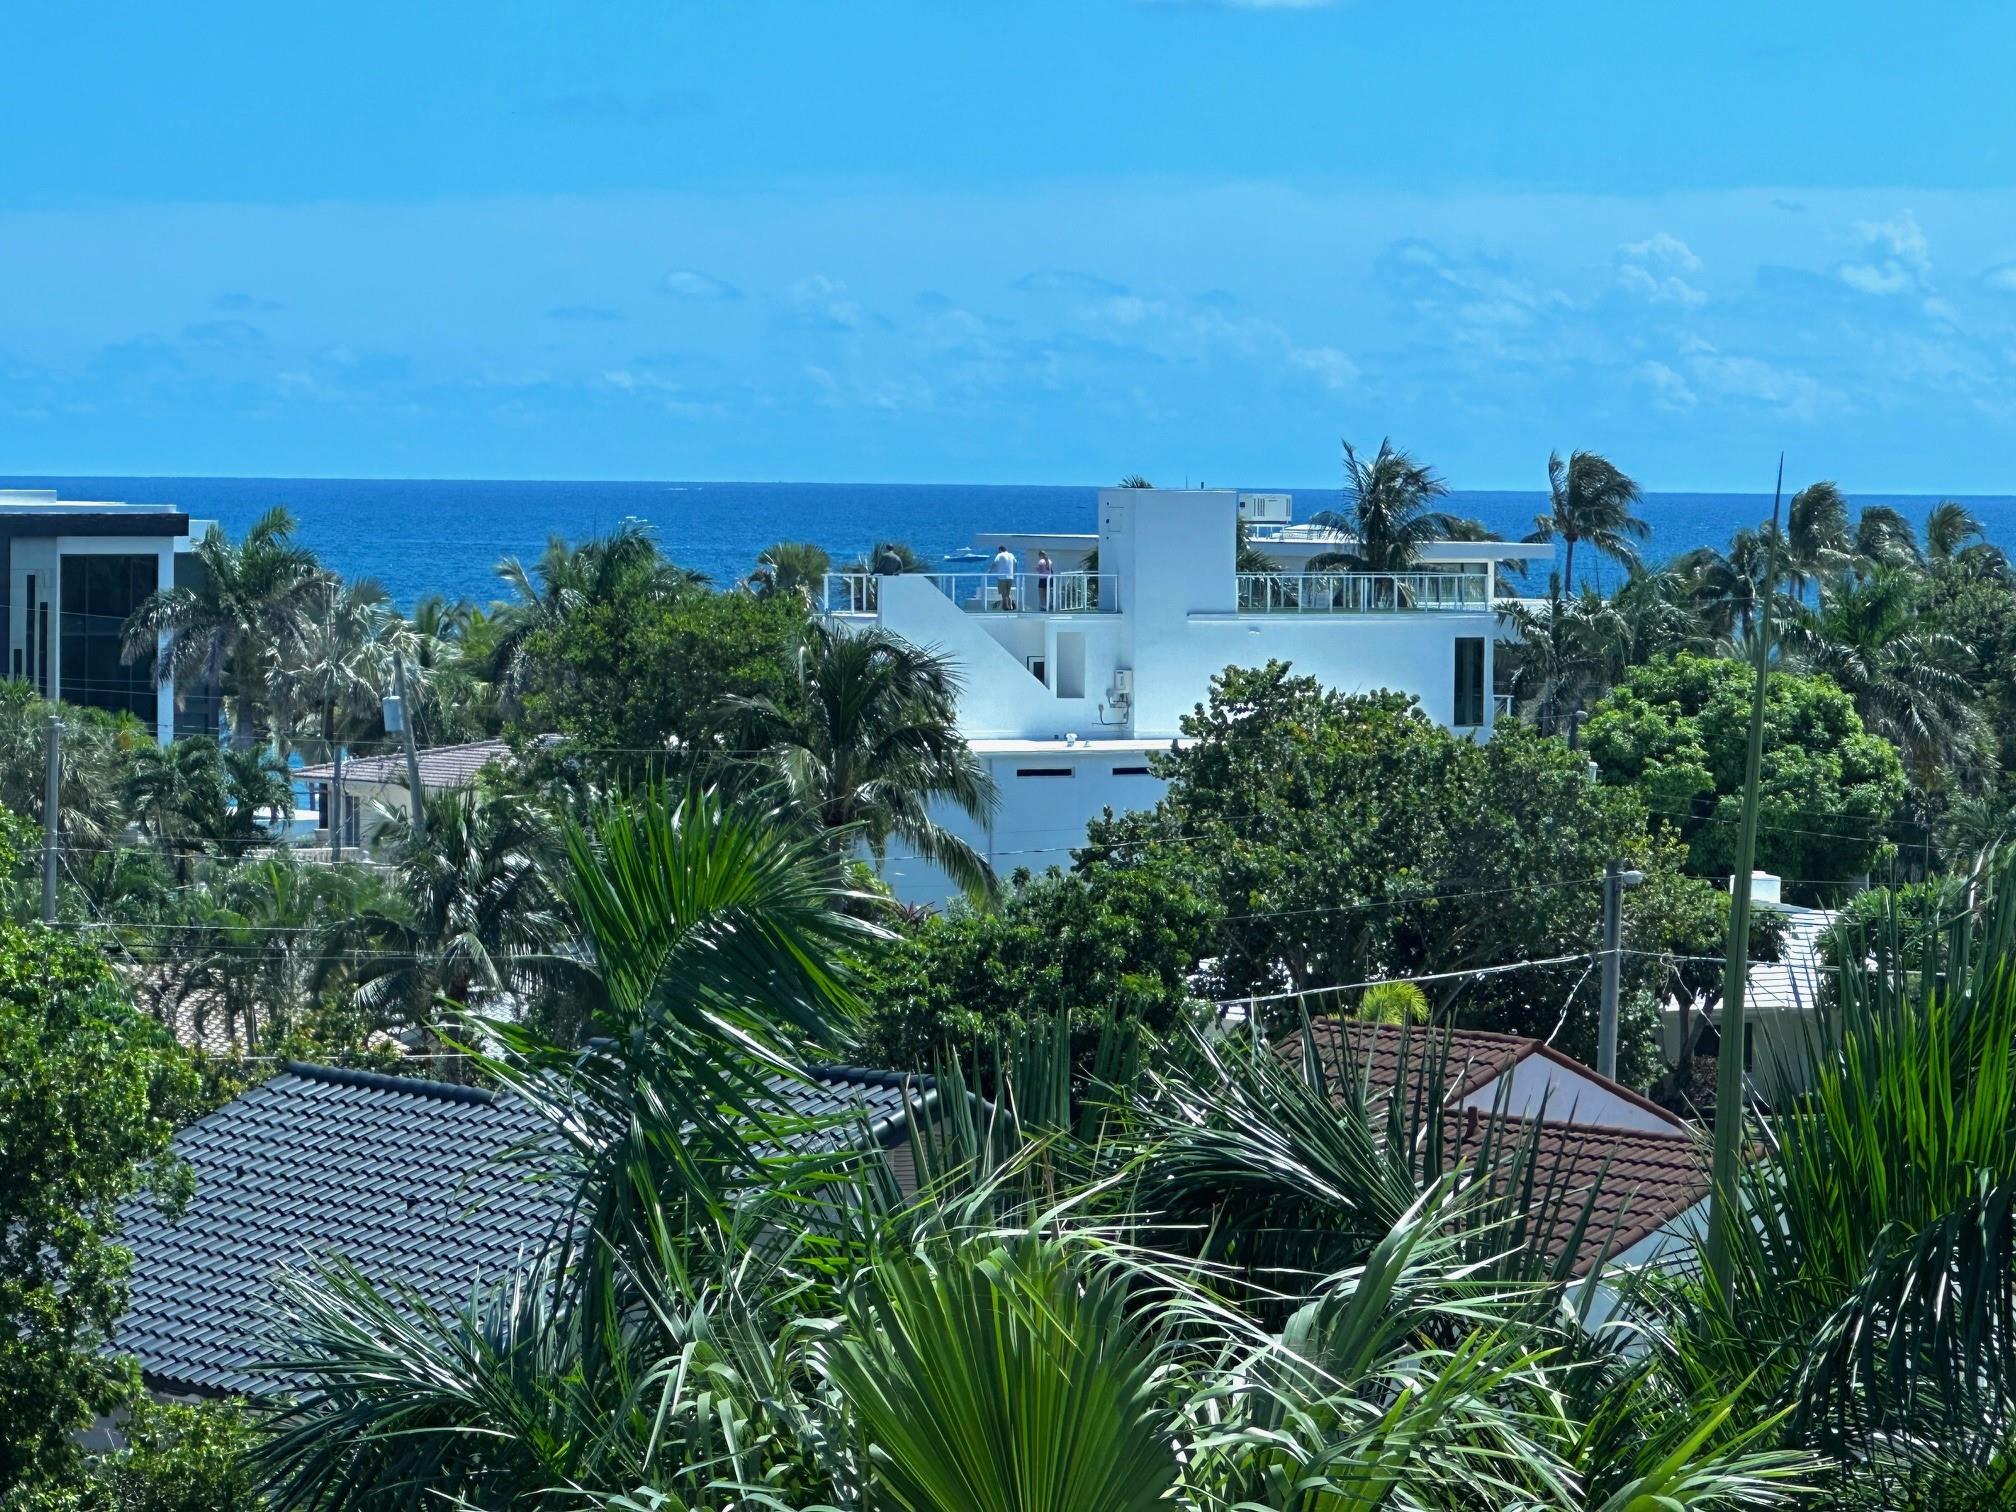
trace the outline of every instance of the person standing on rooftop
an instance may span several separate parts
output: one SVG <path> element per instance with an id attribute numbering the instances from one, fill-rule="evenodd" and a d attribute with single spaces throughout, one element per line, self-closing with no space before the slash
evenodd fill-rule
<path id="1" fill-rule="evenodd" d="M 1003 610 L 1013 610 L 1014 581 L 1017 569 L 1016 558 L 1003 543 L 997 547 L 997 551 L 990 565 L 990 572 L 996 581 L 999 599 L 999 607 Z"/>
<path id="2" fill-rule="evenodd" d="M 1035 568 L 1039 605 L 1039 609 L 1048 611 L 1050 605 L 1051 580 L 1054 573 L 1054 565 L 1046 550 L 1039 550 Z"/>

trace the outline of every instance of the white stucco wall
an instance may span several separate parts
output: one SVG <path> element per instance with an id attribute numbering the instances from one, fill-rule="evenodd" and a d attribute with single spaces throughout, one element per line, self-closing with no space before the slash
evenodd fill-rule
<path id="1" fill-rule="evenodd" d="M 959 672 L 961 731 L 974 743 L 1136 740 L 1166 744 L 1227 665 L 1259 666 L 1277 658 L 1343 692 L 1391 690 L 1413 695 L 1429 718 L 1452 725 L 1455 713 L 1455 664 L 1459 639 L 1483 641 L 1483 731 L 1493 718 L 1492 671 L 1498 617 L 1492 609 L 1366 612 L 1240 613 L 1236 561 L 1237 493 L 1230 490 L 1107 490 L 1097 496 L 1100 613 L 973 612 L 990 598 L 983 563 L 962 569 L 971 575 L 938 581 L 922 576 L 880 578 L 877 617 L 885 628 L 948 658 Z M 948 814 L 943 820 L 1006 870 L 1064 863 L 1088 821 L 1109 804 L 1117 810 L 1152 803 L 1160 790 L 1150 779 L 1113 776 L 1113 762 L 1061 743 L 1036 761 L 988 758 L 1001 792 L 1001 807 L 988 827 Z M 937 901 L 948 894 L 941 878 L 907 858 L 891 858 L 887 873 L 907 901 Z M 1026 779 L 1017 767 L 1070 766 L 1072 778 Z M 1116 697 L 1116 679 L 1131 675 L 1132 697 Z M 1030 658 L 1041 658 L 1043 679 L 1030 671 Z"/>
<path id="2" fill-rule="evenodd" d="M 1037 874 L 1052 866 L 1069 868 L 1072 850 L 1084 846 L 1086 825 L 1109 807 L 1118 812 L 1152 806 L 1164 789 L 1161 780 L 1141 773 L 1151 752 L 1167 748 L 1167 742 L 1089 742 L 1070 747 L 1032 742 L 981 742 L 974 746 L 996 782 L 999 800 L 990 824 L 979 825 L 955 810 L 940 806 L 933 814 L 940 824 L 975 847 L 1004 877 L 1023 867 Z M 907 903 L 940 903 L 951 895 L 945 877 L 933 866 L 906 854 L 895 844 L 882 872 L 900 900 Z M 1069 770 L 1068 777 L 1023 774 Z"/>

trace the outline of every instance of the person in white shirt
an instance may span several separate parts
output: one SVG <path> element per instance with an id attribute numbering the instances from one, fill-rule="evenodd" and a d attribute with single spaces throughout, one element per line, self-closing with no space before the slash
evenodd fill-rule
<path id="1" fill-rule="evenodd" d="M 1017 567 L 1016 559 L 1004 544 L 999 546 L 990 566 L 990 573 L 996 580 L 999 599 L 999 607 L 1003 610 L 1010 610 L 1014 607 L 1013 600 L 1014 583 Z"/>

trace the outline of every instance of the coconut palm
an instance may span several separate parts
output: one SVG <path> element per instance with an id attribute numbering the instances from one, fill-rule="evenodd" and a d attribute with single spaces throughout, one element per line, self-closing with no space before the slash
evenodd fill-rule
<path id="1" fill-rule="evenodd" d="M 1667 567 L 1686 581 L 1688 596 L 1704 626 L 1722 645 L 1736 646 L 1748 642 L 1761 602 L 1763 585 L 1768 571 L 1771 547 L 1765 533 L 1741 528 L 1734 535 L 1726 553 L 1706 546 L 1679 555 Z"/>
<path id="2" fill-rule="evenodd" d="M 993 886 L 991 869 L 972 847 L 933 818 L 932 807 L 941 804 L 983 825 L 996 800 L 992 779 L 957 732 L 957 680 L 947 661 L 875 626 L 846 632 L 815 623 L 797 652 L 792 696 L 781 701 L 763 697 L 732 699 L 719 713 L 734 748 L 754 754 L 743 759 L 758 781 L 773 785 L 843 847 L 862 846 L 881 865 L 894 842 L 939 867 L 968 893 L 982 894 Z"/>
<path id="3" fill-rule="evenodd" d="M 1148 489 L 1153 487 L 1152 483 L 1143 475 L 1138 473 L 1128 473 L 1121 478 L 1117 486 L 1124 489 Z"/>
<path id="4" fill-rule="evenodd" d="M 1928 513 L 1924 535 L 1926 556 L 1934 562 L 1950 562 L 1960 554 L 1968 544 L 1985 538 L 1985 529 L 1979 518 L 1964 505 L 1955 501 L 1947 500 L 1936 503 Z"/>
<path id="5" fill-rule="evenodd" d="M 1350 548 L 1312 558 L 1310 570 L 1323 571 L 1335 566 L 1347 570 L 1380 573 L 1401 573 L 1413 566 L 1425 546 L 1448 537 L 1452 518 L 1434 506 L 1449 491 L 1437 473 L 1384 440 L 1371 458 L 1362 458 L 1348 440 L 1343 443 L 1346 476 L 1342 509 L 1320 511 L 1311 516 L 1311 525 L 1352 539 Z"/>
<path id="6" fill-rule="evenodd" d="M 1896 744 L 1922 789 L 1936 784 L 1940 772 L 1958 772 L 1965 779 L 1978 776 L 1985 763 L 1985 726 L 1976 706 L 1969 651 L 1955 637 L 1920 626 L 1917 579 L 1900 568 L 1878 566 L 1863 574 L 1843 574 L 1823 584 L 1818 607 L 1795 614 L 1785 627 L 1785 646 L 1803 668 L 1827 676 L 1852 697 L 1865 727 Z"/>
<path id="7" fill-rule="evenodd" d="M 67 844 L 87 849 L 115 844 L 129 820 L 123 804 L 125 773 L 135 754 L 155 746 L 154 735 L 133 716 L 52 703 L 37 698 L 24 682 L 0 682 L 0 808 L 40 822 L 44 813 L 48 727 L 51 716 L 59 716 L 64 724 L 58 800 L 58 827 Z"/>
<path id="8" fill-rule="evenodd" d="M 1922 567 L 1925 561 L 1911 523 L 1901 512 L 1889 506 L 1872 505 L 1864 507 L 1857 518 L 1853 540 L 1854 555 L 1865 569 L 1897 568 L 1910 570 Z"/>
<path id="9" fill-rule="evenodd" d="M 1586 541 L 1591 549 L 1613 558 L 1628 570 L 1637 565 L 1638 557 L 1633 542 L 1648 538 L 1651 526 L 1632 512 L 1642 496 L 1638 484 L 1600 454 L 1577 450 L 1565 460 L 1556 452 L 1548 459 L 1549 511 L 1537 517 L 1529 541 L 1544 542 L 1559 539 L 1566 543 L 1560 587 L 1563 597 L 1574 593 L 1574 564 L 1577 545 Z"/>
<path id="10" fill-rule="evenodd" d="M 299 618 L 316 600 L 327 577 L 312 551 L 294 539 L 295 522 L 282 506 L 265 513 L 234 546 L 214 524 L 193 551 L 201 569 L 189 583 L 160 588 L 134 610 L 124 629 L 122 657 L 129 664 L 154 658 L 162 636 L 168 636 L 167 650 L 155 663 L 159 680 L 176 684 L 179 700 L 191 689 L 208 686 L 221 690 L 237 744 L 250 744 L 272 721 L 270 680 L 278 651 Z"/>
<path id="11" fill-rule="evenodd" d="M 1854 552 L 1848 525 L 1848 503 L 1836 484 L 1822 480 L 1799 490 L 1788 503 L 1783 534 L 1783 566 L 1788 585 L 1796 595 L 1812 582 L 1847 565 Z"/>

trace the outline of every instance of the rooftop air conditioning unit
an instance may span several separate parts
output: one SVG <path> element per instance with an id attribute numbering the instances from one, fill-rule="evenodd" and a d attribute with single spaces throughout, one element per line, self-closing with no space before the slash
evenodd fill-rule
<path id="1" fill-rule="evenodd" d="M 1239 495 L 1237 501 L 1238 517 L 1250 523 L 1288 523 L 1292 515 L 1292 495 L 1279 493 L 1252 493 Z"/>

